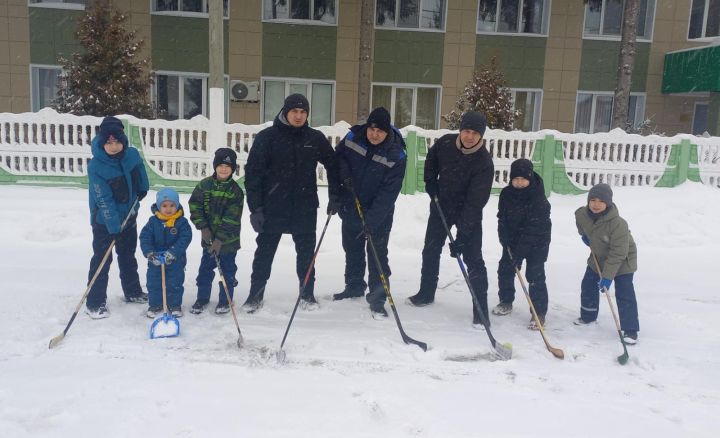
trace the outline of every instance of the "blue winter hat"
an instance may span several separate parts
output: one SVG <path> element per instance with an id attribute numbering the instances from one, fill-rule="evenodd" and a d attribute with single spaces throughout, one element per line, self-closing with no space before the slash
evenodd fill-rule
<path id="1" fill-rule="evenodd" d="M 166 187 L 161 190 L 157 193 L 155 206 L 159 209 L 162 203 L 167 200 L 173 202 L 178 209 L 180 204 L 179 201 L 179 196 L 177 192 L 172 188 Z"/>
<path id="2" fill-rule="evenodd" d="M 102 145 L 106 144 L 111 135 L 113 137 L 122 144 L 126 149 L 128 145 L 128 139 L 124 132 L 124 126 L 120 120 L 113 116 L 109 116 L 104 118 L 100 125 L 98 134 L 101 146 Z"/>

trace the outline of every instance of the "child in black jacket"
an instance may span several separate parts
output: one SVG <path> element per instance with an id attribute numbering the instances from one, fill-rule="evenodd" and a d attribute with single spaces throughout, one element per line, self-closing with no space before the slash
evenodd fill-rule
<path id="1" fill-rule="evenodd" d="M 541 323 L 544 324 L 548 303 L 548 297 L 544 265 L 547 259 L 551 237 L 550 205 L 545 195 L 543 182 L 540 176 L 534 172 L 532 162 L 526 159 L 518 159 L 512 163 L 510 175 L 511 183 L 500 193 L 498 217 L 498 233 L 503 252 L 498 269 L 498 278 L 500 303 L 491 312 L 496 315 L 506 315 L 511 312 L 515 293 L 515 267 L 521 269 L 523 260 L 527 260 L 526 275 L 529 286 L 529 293 Z M 528 328 L 538 330 L 535 321 L 532 317 Z"/>

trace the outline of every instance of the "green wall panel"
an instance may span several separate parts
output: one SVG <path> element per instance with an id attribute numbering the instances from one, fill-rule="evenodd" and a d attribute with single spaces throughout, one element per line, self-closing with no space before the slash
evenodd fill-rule
<path id="1" fill-rule="evenodd" d="M 302 25 L 275 23 L 263 23 L 262 47 L 263 47 L 262 76 L 291 77 L 334 80 L 336 73 L 336 48 L 337 30 L 336 26 Z"/>
<path id="2" fill-rule="evenodd" d="M 581 58 L 579 90 L 596 91 L 613 91 L 616 85 L 618 61 L 620 46 L 620 41 L 609 41 L 584 39 Z M 645 92 L 650 49 L 650 43 L 637 42 L 636 47 L 636 56 L 631 89 L 634 92 Z"/>
<path id="3" fill-rule="evenodd" d="M 444 33 L 434 32 L 381 30 L 375 30 L 375 37 L 373 81 L 379 82 L 433 84 L 437 85 L 442 83 L 442 74 Z"/>
<path id="4" fill-rule="evenodd" d="M 30 48 L 31 63 L 57 65 L 59 56 L 70 58 L 72 54 L 82 51 L 82 47 L 74 37 L 74 33 L 77 28 L 78 20 L 84 15 L 84 11 L 29 7 Z"/>
<path id="5" fill-rule="evenodd" d="M 544 66 L 546 42 L 547 38 L 541 37 L 486 35 L 476 36 L 476 47 L 475 66 L 488 65 L 493 56 L 497 59 L 499 68 L 503 71 L 510 87 L 519 88 L 543 88 Z"/>
<path id="6" fill-rule="evenodd" d="M 676 93 L 720 91 L 720 46 L 716 45 L 693 50 L 665 54 L 662 90 L 663 93 Z"/>
<path id="7" fill-rule="evenodd" d="M 152 70 L 209 73 L 209 27 L 207 18 L 197 17 L 185 17 L 158 15 L 151 15 L 152 55 Z M 224 70 L 228 72 L 228 59 L 227 52 L 229 45 L 229 34 L 228 21 L 224 19 Z"/>

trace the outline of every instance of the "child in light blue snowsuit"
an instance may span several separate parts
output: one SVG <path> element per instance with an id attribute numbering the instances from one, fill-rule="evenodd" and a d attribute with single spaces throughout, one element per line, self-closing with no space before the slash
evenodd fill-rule
<path id="1" fill-rule="evenodd" d="M 182 310 L 181 306 L 184 289 L 186 258 L 186 251 L 192 239 L 192 230 L 188 221 L 184 216 L 177 192 L 171 188 L 164 188 L 158 192 L 156 203 L 150 207 L 154 214 L 142 230 L 140 236 L 140 243 L 142 252 L 148 260 L 147 281 L 149 304 L 147 316 L 153 318 L 163 310 L 162 291 L 161 264 L 165 264 L 167 300 L 169 309 L 173 316 L 178 317 L 182 316 Z"/>

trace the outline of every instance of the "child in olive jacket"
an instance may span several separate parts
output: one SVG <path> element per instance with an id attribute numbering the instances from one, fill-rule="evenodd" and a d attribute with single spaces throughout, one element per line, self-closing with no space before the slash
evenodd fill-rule
<path id="1" fill-rule="evenodd" d="M 588 194 L 588 204 L 578 209 L 575 213 L 577 227 L 583 241 L 592 251 L 588 259 L 586 272 L 581 285 L 581 316 L 575 323 L 579 325 L 587 324 L 597 319 L 599 303 L 599 293 L 605 293 L 615 282 L 616 298 L 624 341 L 629 345 L 637 342 L 639 327 L 637 303 L 632 277 L 637 269 L 637 249 L 627 223 L 620 215 L 617 207 L 612 201 L 613 193 L 609 185 L 602 183 L 592 187 Z M 601 272 L 596 272 L 594 255 L 597 259 Z"/>

